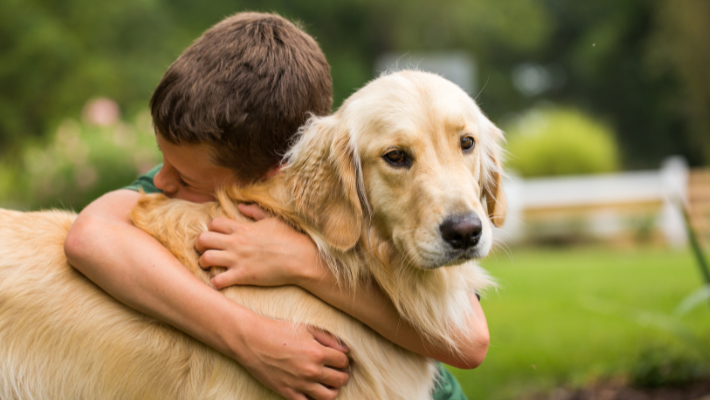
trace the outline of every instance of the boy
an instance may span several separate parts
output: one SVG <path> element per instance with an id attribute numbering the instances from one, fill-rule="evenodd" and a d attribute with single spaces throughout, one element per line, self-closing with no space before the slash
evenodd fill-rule
<path id="1" fill-rule="evenodd" d="M 65 251 L 72 265 L 118 300 L 179 329 L 241 363 L 257 380 L 288 399 L 333 399 L 347 379 L 347 349 L 329 334 L 301 326 L 260 317 L 199 282 L 155 239 L 131 225 L 128 216 L 140 197 L 138 186 L 148 192 L 161 191 L 169 197 L 196 202 L 212 201 L 215 190 L 224 184 L 241 184 L 256 179 L 265 179 L 278 172 L 278 164 L 292 136 L 310 113 L 323 116 L 331 111 L 331 83 L 327 61 L 313 39 L 279 16 L 244 12 L 228 18 L 206 32 L 185 51 L 167 71 L 150 101 L 158 144 L 163 154 L 163 165 L 140 178 L 133 186 L 104 195 L 80 213 L 65 242 Z M 478 302 L 472 297 L 477 316 L 470 321 L 478 336 L 461 339 L 463 357 L 445 350 L 432 348 L 399 318 L 390 302 L 373 287 L 357 294 L 341 292 L 328 272 L 318 267 L 318 253 L 310 240 L 274 218 L 266 218 L 256 206 L 239 206 L 244 213 L 260 221 L 245 226 L 230 220 L 216 219 L 197 243 L 202 267 L 227 266 L 229 270 L 213 279 L 217 288 L 239 283 L 267 285 L 297 284 L 368 325 L 392 341 L 413 351 L 458 366 L 477 366 L 486 354 L 488 330 Z M 444 372 L 443 378 L 451 385 L 451 376 Z M 442 389 L 436 398 L 447 398 Z"/>

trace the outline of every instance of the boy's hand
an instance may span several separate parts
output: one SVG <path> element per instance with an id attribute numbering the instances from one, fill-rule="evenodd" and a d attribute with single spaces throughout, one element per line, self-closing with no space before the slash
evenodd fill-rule
<path id="1" fill-rule="evenodd" d="M 196 250 L 201 253 L 200 266 L 205 269 L 213 266 L 226 267 L 227 271 L 214 277 L 211 283 L 218 289 L 234 285 L 282 286 L 296 283 L 304 273 L 298 269 L 306 263 L 313 265 L 317 264 L 318 253 L 314 243 L 305 235 L 298 232 L 279 219 L 273 218 L 256 205 L 240 205 L 239 209 L 244 215 L 258 221 L 245 223 L 225 218 L 217 218 L 210 223 L 208 232 L 201 234 L 196 244 Z M 258 328 L 245 330 L 243 341 L 237 347 L 241 355 L 238 359 L 256 379 L 288 399 L 334 399 L 349 377 L 344 370 L 348 365 L 347 348 L 332 335 L 314 328 L 263 318 L 257 322 Z"/>
<path id="2" fill-rule="evenodd" d="M 348 381 L 349 375 L 346 371 L 349 361 L 345 353 L 349 350 L 330 334 L 313 328 L 282 321 L 264 319 L 259 320 L 259 329 L 254 329 L 240 346 L 241 352 L 240 362 L 258 380 L 285 398 L 295 400 L 315 399 L 320 400 L 332 400 L 338 395 L 340 387 Z"/>
<path id="3" fill-rule="evenodd" d="M 278 286 L 296 284 L 306 278 L 312 278 L 314 274 L 321 273 L 324 266 L 320 266 L 317 248 L 308 236 L 297 231 L 279 219 L 272 218 L 257 206 L 240 204 L 239 209 L 245 216 L 255 219 L 255 223 L 237 221 L 225 218 L 216 218 L 209 224 L 209 231 L 201 234 L 196 242 L 196 250 L 202 254 L 199 261 L 201 267 L 206 269 L 213 266 L 226 267 L 228 270 L 214 277 L 211 283 L 218 289 L 234 285 Z"/>

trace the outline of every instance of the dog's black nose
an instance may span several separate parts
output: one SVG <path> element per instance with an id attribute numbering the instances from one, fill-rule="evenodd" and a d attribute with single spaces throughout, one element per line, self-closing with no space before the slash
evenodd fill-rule
<path id="1" fill-rule="evenodd" d="M 443 239 L 455 249 L 459 249 L 464 250 L 476 245 L 479 241 L 482 234 L 482 223 L 479 217 L 474 214 L 466 214 L 447 218 L 440 226 L 440 231 Z"/>

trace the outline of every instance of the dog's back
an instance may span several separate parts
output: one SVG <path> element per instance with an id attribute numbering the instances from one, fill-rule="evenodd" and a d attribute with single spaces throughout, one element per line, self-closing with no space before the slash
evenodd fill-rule
<path id="1" fill-rule="evenodd" d="M 66 262 L 63 250 L 64 239 L 76 215 L 64 212 L 23 213 L 0 210 L 0 399 L 155 398 L 195 398 L 195 392 L 204 398 L 221 398 L 195 391 L 203 387 L 219 364 L 230 365 L 227 360 L 167 326 L 122 306 L 86 279 Z"/>
<path id="2" fill-rule="evenodd" d="M 76 398 L 195 399 L 266 399 L 279 397 L 256 381 L 237 363 L 170 327 L 121 305 L 67 264 L 62 244 L 76 215 L 65 212 L 24 213 L 0 210 L 0 399 L 72 399 Z M 428 398 L 432 383 L 432 363 L 385 340 L 365 326 L 295 287 L 273 288 L 233 287 L 222 291 L 226 296 L 264 316 L 313 325 L 332 332 L 345 341 L 351 349 L 351 378 L 338 397 L 344 399 L 363 399 Z"/>

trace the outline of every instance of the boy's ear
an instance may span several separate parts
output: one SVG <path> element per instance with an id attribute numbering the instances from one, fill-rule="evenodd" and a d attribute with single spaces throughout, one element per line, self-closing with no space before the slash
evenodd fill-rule
<path id="1" fill-rule="evenodd" d="M 345 251 L 353 248 L 359 239 L 361 232 L 363 213 L 357 189 L 357 180 L 359 167 L 350 140 L 349 132 L 337 115 L 312 119 L 301 131 L 299 140 L 288 153 L 287 184 L 296 212 L 305 219 L 308 224 L 312 226 L 329 245 L 341 251 Z"/>
<path id="2" fill-rule="evenodd" d="M 490 220 L 497 227 L 502 227 L 504 223 L 507 209 L 507 202 L 505 194 L 502 188 L 502 184 L 503 172 L 501 158 L 502 151 L 501 142 L 504 140 L 502 131 L 491 122 L 486 119 L 484 125 L 484 129 L 489 138 L 489 145 L 482 156 L 483 160 L 484 172 L 482 186 L 483 196 L 485 196 L 487 212 Z"/>

